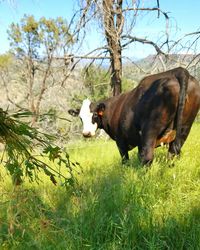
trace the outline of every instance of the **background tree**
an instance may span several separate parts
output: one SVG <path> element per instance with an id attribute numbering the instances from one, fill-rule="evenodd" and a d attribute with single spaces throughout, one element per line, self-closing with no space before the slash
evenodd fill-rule
<path id="1" fill-rule="evenodd" d="M 53 63 L 53 59 L 56 53 L 61 53 L 62 49 L 65 53 L 65 47 L 69 45 L 72 41 L 69 34 L 67 24 L 65 20 L 61 18 L 55 19 L 57 20 L 41 18 L 38 23 L 33 16 L 26 16 L 21 20 L 21 24 L 12 24 L 9 32 L 11 41 L 11 46 L 16 59 L 9 53 L 0 56 L 0 78 L 6 90 L 7 100 L 20 108 L 9 96 L 9 85 L 11 81 L 11 69 L 18 58 L 21 62 L 19 69 L 23 69 L 23 77 L 29 87 L 28 95 L 29 99 L 30 109 L 34 115 L 34 122 L 38 119 L 40 103 L 47 86 L 47 80 L 53 73 L 52 69 Z M 40 180 L 38 173 L 42 170 L 56 186 L 58 177 L 62 179 L 64 185 L 73 185 L 75 180 L 73 174 L 72 166 L 79 166 L 79 164 L 70 161 L 68 153 L 59 147 L 53 144 L 53 138 L 51 135 L 39 132 L 39 130 L 31 127 L 26 123 L 19 120 L 29 116 L 31 112 L 21 112 L 11 113 L 0 109 L 0 129 L 1 159 L 1 165 L 5 167 L 6 171 L 11 175 L 14 185 L 19 185 L 27 176 L 31 182 Z M 34 95 L 34 87 L 36 80 L 35 74 L 40 73 L 42 81 L 37 95 Z M 61 167 L 63 166 L 67 175 L 61 173 Z M 45 66 L 41 64 L 41 60 L 45 62 Z M 52 161 L 54 166 L 50 167 Z M 66 62 L 64 66 L 66 67 Z"/>
<path id="2" fill-rule="evenodd" d="M 57 65 L 56 57 L 60 56 L 64 57 L 67 48 L 73 43 L 68 26 L 67 21 L 60 17 L 53 19 L 42 18 L 38 21 L 32 16 L 25 16 L 21 20 L 20 24 L 16 24 L 12 23 L 8 32 L 9 34 L 10 43 L 13 53 L 20 62 L 19 68 L 21 72 L 23 80 L 27 86 L 28 105 L 30 110 L 33 114 L 33 123 L 37 122 L 40 112 L 40 105 L 45 92 L 47 88 L 53 85 L 55 81 L 55 73 L 60 70 L 63 72 L 63 79 L 59 80 L 61 85 L 65 79 L 65 73 L 68 69 L 66 61 L 63 61 L 63 65 Z"/>

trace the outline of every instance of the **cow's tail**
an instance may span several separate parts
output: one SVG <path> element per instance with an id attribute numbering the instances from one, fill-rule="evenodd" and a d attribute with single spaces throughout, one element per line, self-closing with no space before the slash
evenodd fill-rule
<path id="1" fill-rule="evenodd" d="M 174 128 L 176 131 L 176 137 L 174 143 L 175 148 L 174 149 L 175 153 L 179 154 L 181 146 L 181 140 L 180 142 L 181 137 L 182 123 L 184 107 L 185 105 L 187 93 L 188 84 L 189 76 L 189 72 L 185 69 L 181 67 L 179 68 L 178 68 L 176 73 L 175 74 L 180 86 L 179 97 L 178 103 L 177 110 L 174 123 Z"/>

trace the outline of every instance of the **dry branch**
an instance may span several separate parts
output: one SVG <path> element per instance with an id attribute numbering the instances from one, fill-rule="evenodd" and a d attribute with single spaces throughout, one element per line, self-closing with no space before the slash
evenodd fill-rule
<path id="1" fill-rule="evenodd" d="M 135 12 L 142 11 L 158 11 L 158 13 L 162 13 L 166 19 L 169 19 L 168 13 L 167 12 L 163 12 L 160 8 L 137 8 L 134 7 L 130 8 L 126 8 L 122 10 L 122 12 L 131 11 L 137 11 Z M 159 18 L 159 15 L 158 16 Z"/>
<path id="2" fill-rule="evenodd" d="M 134 42 L 139 42 L 145 44 L 149 44 L 153 46 L 157 52 L 158 54 L 162 54 L 166 56 L 166 53 L 165 53 L 161 50 L 157 44 L 152 41 L 146 39 L 130 36 L 132 35 L 125 35 L 121 37 L 123 38 L 121 39 L 131 39 L 128 42 L 122 45 L 123 48 L 130 44 Z"/>

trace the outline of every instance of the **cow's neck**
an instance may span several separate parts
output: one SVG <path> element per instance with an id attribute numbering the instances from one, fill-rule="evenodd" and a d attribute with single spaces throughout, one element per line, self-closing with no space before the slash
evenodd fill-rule
<path id="1" fill-rule="evenodd" d="M 103 117 L 102 120 L 102 127 L 101 127 L 114 141 L 115 139 L 115 134 L 113 130 L 112 128 L 111 130 L 111 126 L 108 119 L 106 118 L 108 117 Z"/>
<path id="2" fill-rule="evenodd" d="M 101 123 L 101 127 L 114 141 L 116 137 L 115 130 L 115 126 L 113 126 L 112 122 L 113 112 L 113 108 L 115 105 L 116 100 L 120 97 L 119 96 L 115 96 L 103 101 L 106 106 L 106 109 L 104 115 L 102 117 Z"/>

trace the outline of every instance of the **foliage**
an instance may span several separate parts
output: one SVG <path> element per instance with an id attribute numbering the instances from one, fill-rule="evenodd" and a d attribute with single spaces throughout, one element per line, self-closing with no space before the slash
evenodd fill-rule
<path id="1" fill-rule="evenodd" d="M 10 42 L 11 47 L 15 55 L 22 58 L 27 56 L 32 59 L 37 59 L 41 58 L 43 52 L 46 57 L 50 53 L 55 53 L 58 48 L 66 49 L 66 47 L 73 43 L 72 35 L 71 37 L 68 26 L 67 21 L 60 17 L 53 19 L 47 19 L 43 17 L 38 21 L 33 17 L 35 16 L 30 16 L 24 15 L 19 24 L 12 23 L 8 31 Z"/>
<path id="2" fill-rule="evenodd" d="M 39 26 L 37 22 L 34 18 L 33 16 L 23 16 L 25 17 L 21 19 L 21 25 L 12 23 L 10 26 L 10 30 L 8 31 L 10 42 L 11 40 L 10 45 L 15 51 L 17 56 L 21 58 L 27 55 L 32 58 L 37 58 L 38 56 L 38 52 L 37 50 L 40 46 L 40 40 L 38 34 L 38 26 Z"/>
<path id="3" fill-rule="evenodd" d="M 110 74 L 109 70 L 101 66 L 95 65 L 93 64 L 86 67 L 82 70 L 82 77 L 84 80 L 84 85 L 89 91 L 89 97 L 94 101 L 96 101 L 107 98 L 112 95 L 111 94 L 110 79 Z M 122 78 L 122 82 L 123 92 L 132 90 L 137 84 L 131 79 L 130 79 L 126 76 Z M 83 99 L 85 97 L 81 96 L 80 95 L 79 99 Z"/>
<path id="4" fill-rule="evenodd" d="M 7 181 L 2 179 L 0 189 L 2 196 L 0 211 L 0 244 L 2 249 L 72 249 L 76 250 L 83 249 L 113 249 L 117 250 L 146 249 L 199 249 L 200 241 L 200 228 L 199 213 L 200 203 L 199 199 L 200 185 L 199 181 L 200 175 L 200 158 L 198 153 L 200 149 L 200 143 L 199 124 L 194 124 L 190 135 L 183 148 L 183 152 L 180 159 L 176 159 L 171 162 L 166 160 L 166 148 L 157 148 L 154 162 L 150 170 L 141 167 L 137 158 L 137 150 L 132 150 L 130 166 L 122 167 L 120 161 L 120 157 L 116 146 L 113 141 L 107 140 L 84 141 L 70 145 L 70 156 L 80 161 L 84 173 L 78 177 L 79 187 L 76 192 L 62 189 L 58 186 L 52 189 L 43 177 L 43 184 L 30 188 L 28 183 L 17 190 L 12 191 Z"/>
<path id="5" fill-rule="evenodd" d="M 89 90 L 89 96 L 90 96 L 92 100 L 97 100 L 107 98 L 109 95 L 110 88 L 109 79 L 110 75 L 108 71 L 102 67 L 95 65 L 91 65 L 86 67 L 85 67 L 82 72 L 82 76 L 84 80 L 84 84 Z"/>
<path id="6" fill-rule="evenodd" d="M 26 123 L 19 120 L 19 118 L 27 117 L 32 114 L 29 112 L 18 112 L 14 114 L 10 115 L 6 112 L 0 109 L 0 141 L 4 146 L 4 151 L 2 154 L 1 162 L 5 168 L 9 173 L 12 177 L 14 184 L 17 185 L 21 184 L 23 179 L 27 176 L 31 182 L 35 181 L 39 181 L 38 172 L 43 171 L 56 186 L 57 181 L 56 178 L 59 177 L 64 181 L 66 185 L 71 184 L 76 179 L 74 179 L 72 166 L 78 166 L 78 163 L 73 163 L 70 161 L 68 153 L 63 150 L 59 147 L 52 144 L 52 136 L 40 132 L 35 128 L 31 127 Z M 58 169 L 50 167 L 49 162 L 53 162 Z M 68 174 L 68 176 L 60 172 L 63 167 Z M 42 160 L 45 156 L 48 161 Z"/>
<path id="7" fill-rule="evenodd" d="M 134 80 L 124 77 L 122 77 L 122 92 L 130 91 L 131 90 L 137 86 L 137 84 Z"/>
<path id="8" fill-rule="evenodd" d="M 9 53 L 4 53 L 6 54 L 1 54 L 0 57 L 0 71 L 1 71 L 8 68 L 11 64 L 12 62 L 12 55 Z"/>

